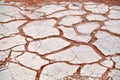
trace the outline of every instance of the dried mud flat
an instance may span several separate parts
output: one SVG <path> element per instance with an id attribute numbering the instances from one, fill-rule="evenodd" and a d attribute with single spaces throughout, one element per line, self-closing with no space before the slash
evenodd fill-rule
<path id="1" fill-rule="evenodd" d="M 120 78 L 120 9 L 119 0 L 105 0 L 107 1 L 102 0 L 98 0 L 99 2 L 95 0 L 65 1 L 43 1 L 33 0 L 33 2 L 28 0 L 21 2 L 22 0 L 15 2 L 12 0 L 12 2 L 0 0 L 0 5 L 0 80 L 119 80 Z"/>

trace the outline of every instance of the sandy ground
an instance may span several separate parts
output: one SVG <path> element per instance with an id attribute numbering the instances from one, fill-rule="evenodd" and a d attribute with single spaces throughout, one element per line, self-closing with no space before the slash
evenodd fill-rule
<path id="1" fill-rule="evenodd" d="M 35 0 L 31 1 L 27 0 L 26 1 L 18 0 L 14 2 L 16 0 L 8 1 L 0 1 L 0 80 L 119 80 L 120 78 L 120 4 L 119 0 L 91 0 L 69 1 L 41 1 Z"/>

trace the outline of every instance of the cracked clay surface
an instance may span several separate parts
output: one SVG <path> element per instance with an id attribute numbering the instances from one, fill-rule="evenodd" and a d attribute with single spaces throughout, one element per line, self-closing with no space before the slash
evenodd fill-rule
<path id="1" fill-rule="evenodd" d="M 120 80 L 120 5 L 110 5 L 106 3 L 101 3 L 89 1 L 69 1 L 63 2 L 65 1 L 51 2 L 42 4 L 30 5 L 20 2 L 9 2 L 7 3 L 2 0 L 0 2 L 0 80 Z"/>

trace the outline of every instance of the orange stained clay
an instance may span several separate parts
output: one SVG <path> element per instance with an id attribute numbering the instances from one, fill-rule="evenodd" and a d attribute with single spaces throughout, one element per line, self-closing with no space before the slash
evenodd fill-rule
<path id="1" fill-rule="evenodd" d="M 109 5 L 120 5 L 120 0 L 4 0 L 7 2 L 23 2 L 29 4 L 38 4 L 36 3 L 42 4 L 48 2 L 46 3 L 53 2 L 61 2 L 65 1 L 66 2 L 70 1 L 71 2 L 78 1 L 82 1 L 86 2 L 91 1 L 101 3 L 105 3 Z"/>

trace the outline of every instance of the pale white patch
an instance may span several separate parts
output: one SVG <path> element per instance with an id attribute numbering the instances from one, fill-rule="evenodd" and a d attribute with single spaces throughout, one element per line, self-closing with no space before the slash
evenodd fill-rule
<path id="1" fill-rule="evenodd" d="M 81 15 L 87 13 L 85 11 L 79 10 L 65 10 L 67 11 L 63 11 L 55 13 L 46 17 L 50 18 L 54 17 L 58 18 L 68 15 Z"/>
<path id="2" fill-rule="evenodd" d="M 56 64 L 52 64 L 45 67 L 42 72 L 40 78 L 40 80 L 56 80 L 59 79 L 57 80 L 61 79 L 60 80 L 65 77 L 71 75 L 75 72 L 77 71 L 75 70 L 79 67 L 78 66 L 74 66 L 63 63 L 54 63 Z"/>
<path id="3" fill-rule="evenodd" d="M 47 15 L 60 10 L 64 10 L 66 8 L 62 7 L 64 6 L 52 4 L 48 4 L 48 5 L 43 6 L 35 11 L 43 12 Z"/>
<path id="4" fill-rule="evenodd" d="M 58 50 L 69 45 L 70 43 L 65 41 L 65 40 L 58 38 L 50 38 L 48 39 L 47 39 L 39 41 L 35 41 L 30 43 L 28 49 L 31 51 L 35 51 L 40 53 L 41 54 L 49 53 L 50 52 L 56 50 Z"/>
<path id="5" fill-rule="evenodd" d="M 88 35 L 84 35 L 76 33 L 73 28 L 66 28 L 61 26 L 58 28 L 62 29 L 63 33 L 64 33 L 63 36 L 67 38 L 72 40 L 79 41 L 88 42 L 91 38 L 92 37 Z"/>
<path id="6" fill-rule="evenodd" d="M 68 62 L 78 64 L 83 63 L 89 63 L 97 61 L 102 58 L 91 48 L 92 47 L 82 45 L 80 46 L 75 46 L 71 48 L 64 51 L 59 52 L 59 53 L 48 55 L 47 58 L 57 61 L 70 61 Z"/>
<path id="7" fill-rule="evenodd" d="M 27 52 L 22 55 L 18 57 L 17 57 L 16 61 L 17 60 L 21 63 L 29 67 L 36 69 L 40 69 L 40 67 L 48 63 L 48 61 L 46 61 L 40 58 L 39 56 L 32 53 L 29 53 Z"/>
<path id="8" fill-rule="evenodd" d="M 99 31 L 96 35 L 97 39 L 98 40 L 93 43 L 99 50 L 103 52 L 103 54 L 108 55 L 115 54 L 116 53 L 120 53 L 120 38 L 113 36 L 105 32 Z M 109 45 L 109 46 L 108 47 L 108 45 Z"/>
<path id="9" fill-rule="evenodd" d="M 99 14 L 91 14 L 86 17 L 86 18 L 91 21 L 94 20 L 102 21 L 107 20 L 107 18 Z"/>
<path id="10" fill-rule="evenodd" d="M 103 67 L 98 64 L 92 64 L 90 65 L 85 65 L 81 70 L 81 75 L 84 76 L 88 76 L 97 77 L 101 77 L 103 73 L 108 69 L 104 67 Z"/>
<path id="11" fill-rule="evenodd" d="M 99 23 L 95 22 L 86 22 L 88 23 L 80 24 L 77 26 L 77 29 L 80 33 L 89 34 L 94 30 L 98 28 L 100 25 Z"/>
<path id="12" fill-rule="evenodd" d="M 10 63 L 8 64 L 7 64 L 2 68 L 0 68 L 0 72 L 1 70 L 0 75 L 0 80 L 35 80 L 36 72 L 28 69 L 20 66 L 16 64 Z"/>
<path id="13" fill-rule="evenodd" d="M 24 27 L 23 30 L 24 31 L 26 35 L 32 36 L 34 38 L 40 38 L 49 36 L 54 35 L 59 35 L 59 31 L 55 28 L 54 27 L 54 26 L 56 22 L 55 20 L 51 19 L 50 20 L 46 20 L 36 21 L 31 22 Z"/>
<path id="14" fill-rule="evenodd" d="M 7 38 L 0 40 L 0 46 L 1 44 L 0 49 L 1 50 L 7 49 L 13 47 L 17 45 L 25 44 L 26 43 L 25 38 L 19 35 L 18 36 L 12 37 Z"/>
<path id="15" fill-rule="evenodd" d="M 118 10 L 110 10 L 108 17 L 112 19 L 120 19 L 120 11 Z"/>
<path id="16" fill-rule="evenodd" d="M 94 13 L 106 13 L 108 10 L 108 5 L 102 4 L 98 4 L 100 5 L 85 5 L 85 9 Z"/>
<path id="17" fill-rule="evenodd" d="M 107 22 L 106 20 L 104 27 L 103 25 L 102 29 L 106 29 L 110 31 L 115 33 L 120 34 L 120 29 L 119 24 L 120 26 L 120 20 L 108 20 Z"/>
<path id="18" fill-rule="evenodd" d="M 79 16 L 67 16 L 63 18 L 59 24 L 61 24 L 67 26 L 72 26 L 74 24 L 78 23 L 82 21 L 82 18 Z"/>

